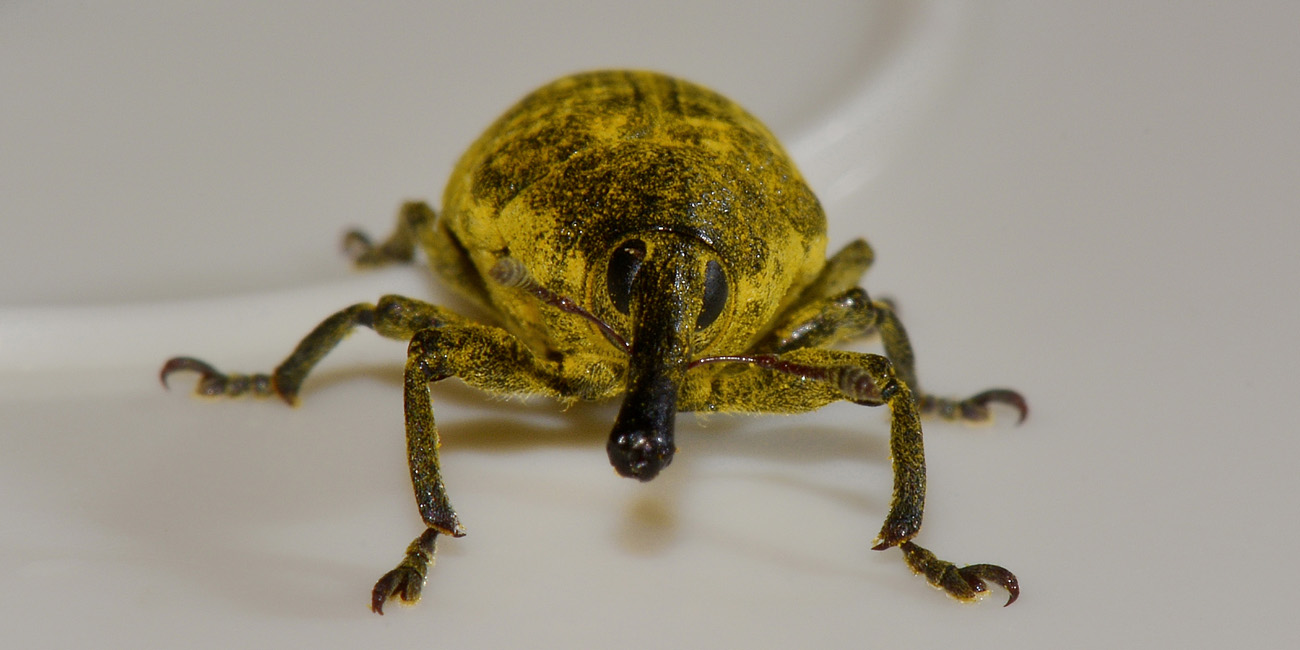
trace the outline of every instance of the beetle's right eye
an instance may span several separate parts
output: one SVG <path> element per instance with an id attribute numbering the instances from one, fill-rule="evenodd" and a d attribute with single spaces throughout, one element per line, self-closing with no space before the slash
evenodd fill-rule
<path id="1" fill-rule="evenodd" d="M 632 287 L 636 275 L 646 255 L 646 247 L 644 242 L 640 240 L 630 240 L 620 245 L 610 258 L 607 274 L 608 290 L 614 305 L 617 310 L 625 315 L 629 313 Z"/>

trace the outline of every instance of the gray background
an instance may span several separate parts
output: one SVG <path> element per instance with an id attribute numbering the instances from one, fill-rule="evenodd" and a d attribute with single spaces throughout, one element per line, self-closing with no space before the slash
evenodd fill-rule
<path id="1" fill-rule="evenodd" d="M 1294 647 L 1295 505 L 1296 286 L 1300 166 L 1299 6 L 1287 3 L 806 3 L 801 7 L 693 0 L 619 9 L 578 3 L 516 6 L 331 3 L 5 3 L 0 6 L 0 550 L 0 636 L 7 647 L 864 647 Z M 927 425 L 930 492 L 923 543 L 956 562 L 1000 562 L 1020 575 L 1025 593 L 1013 607 L 957 605 L 908 573 L 896 551 L 870 552 L 890 489 L 884 413 L 841 404 L 803 417 L 680 417 L 678 461 L 648 486 L 614 477 L 602 447 L 617 406 L 498 402 L 451 383 L 434 391 L 448 485 L 470 536 L 443 544 L 422 605 L 377 618 L 366 610 L 368 589 L 420 529 L 404 464 L 399 385 L 404 346 L 359 332 L 306 385 L 300 410 L 265 402 L 206 403 L 158 386 L 155 371 L 167 356 L 188 352 L 232 369 L 270 369 L 316 321 L 340 306 L 395 291 L 441 301 L 447 296 L 411 268 L 353 275 L 338 252 L 338 235 L 352 224 L 385 233 L 401 199 L 437 199 L 455 157 L 489 121 L 527 90 L 569 71 L 613 65 L 662 69 L 712 86 L 752 109 L 781 135 L 826 203 L 833 246 L 867 235 L 879 253 L 867 289 L 898 299 L 929 388 L 957 395 L 1000 384 L 1022 389 L 1034 410 L 1023 427 Z"/>

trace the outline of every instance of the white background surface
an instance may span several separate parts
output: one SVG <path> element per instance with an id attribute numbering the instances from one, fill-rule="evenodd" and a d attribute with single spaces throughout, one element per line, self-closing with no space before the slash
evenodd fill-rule
<path id="1" fill-rule="evenodd" d="M 1296 349 L 1300 179 L 1300 8 L 1290 3 L 1141 3 L 815 3 L 799 9 L 692 0 L 616 11 L 574 3 L 545 9 L 238 3 L 198 10 L 176 3 L 0 4 L 0 622 L 4 647 L 998 647 L 1294 647 L 1297 521 Z M 399 380 L 404 346 L 359 332 L 307 382 L 300 410 L 269 402 L 206 403 L 157 386 L 156 369 L 167 356 L 187 352 L 231 369 L 268 370 L 320 319 L 338 307 L 393 291 L 445 299 L 417 269 L 352 275 L 337 250 L 339 233 L 353 224 L 384 234 L 401 199 L 437 199 L 455 157 L 486 124 L 526 91 L 565 72 L 618 65 L 661 69 L 708 84 L 749 107 L 782 135 L 827 205 L 833 246 L 865 234 L 879 252 L 867 289 L 898 299 L 929 388 L 958 395 L 1000 384 L 1022 389 L 1034 410 L 1023 427 L 927 426 L 930 495 L 921 542 L 953 561 L 1004 563 L 1022 579 L 1022 600 L 1002 610 L 1002 592 L 976 606 L 959 606 L 908 573 L 897 553 L 868 550 L 888 502 L 886 416 L 843 404 L 801 417 L 680 417 L 678 460 L 651 485 L 615 478 L 602 450 L 617 404 L 560 410 L 548 402 L 494 402 L 451 382 L 435 391 L 446 479 L 470 536 L 443 543 L 422 604 L 377 618 L 366 609 L 370 586 L 420 530 L 404 465 Z"/>

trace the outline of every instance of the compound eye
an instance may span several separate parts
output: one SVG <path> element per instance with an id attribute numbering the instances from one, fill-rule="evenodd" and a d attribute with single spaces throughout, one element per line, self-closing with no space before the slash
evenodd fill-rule
<path id="1" fill-rule="evenodd" d="M 620 245 L 610 258 L 607 273 L 608 290 L 613 303 L 617 310 L 625 315 L 629 314 L 632 288 L 636 276 L 646 255 L 646 244 L 640 240 L 629 240 Z"/>
<path id="2" fill-rule="evenodd" d="M 697 330 L 702 330 L 712 324 L 720 315 L 727 301 L 729 290 L 724 272 L 720 264 L 715 261 L 709 261 L 707 265 L 704 285 L 703 306 L 696 325 Z"/>

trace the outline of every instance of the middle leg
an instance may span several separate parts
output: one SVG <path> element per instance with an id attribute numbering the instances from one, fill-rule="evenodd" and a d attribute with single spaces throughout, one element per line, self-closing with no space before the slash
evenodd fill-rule
<path id="1" fill-rule="evenodd" d="M 952 398 L 935 395 L 921 390 L 915 369 L 915 357 L 910 340 L 892 305 L 885 301 L 871 300 L 863 288 L 855 287 L 840 294 L 815 301 L 793 311 L 789 322 L 777 328 L 755 349 L 778 354 L 803 349 L 826 347 L 842 341 L 875 332 L 880 334 L 885 353 L 892 363 L 899 378 L 911 387 L 920 410 L 924 414 L 934 414 L 944 419 L 971 422 L 984 422 L 991 419 L 990 403 L 1008 404 L 1019 412 L 1018 421 L 1023 421 L 1027 414 L 1027 403 L 1017 391 L 1003 388 L 989 389 L 967 398 Z"/>
<path id="2" fill-rule="evenodd" d="M 990 389 L 966 398 L 948 398 L 925 392 L 918 381 L 913 350 L 908 336 L 892 304 L 883 300 L 872 300 L 858 283 L 874 261 L 874 252 L 863 239 L 851 242 L 829 259 L 821 274 L 803 292 L 795 303 L 779 318 L 777 326 L 754 347 L 755 352 L 781 354 L 799 349 L 828 347 L 847 340 L 879 332 L 885 352 L 900 379 L 910 387 L 922 414 L 936 414 L 943 419 L 982 422 L 992 419 L 989 404 L 998 403 L 1009 405 L 1018 411 L 1020 422 L 1027 416 L 1027 403 L 1017 391 L 1001 388 Z"/>
<path id="3" fill-rule="evenodd" d="M 341 310 L 325 319 L 300 341 L 291 354 L 271 373 L 242 374 L 221 372 L 209 363 L 190 357 L 178 357 L 168 360 L 160 371 L 160 378 L 165 387 L 171 373 L 184 370 L 197 372 L 201 375 L 194 391 L 199 395 L 235 397 L 248 394 L 259 397 L 278 396 L 291 405 L 295 405 L 301 384 L 320 361 L 357 327 L 369 327 L 384 337 L 408 341 L 418 330 L 468 322 L 465 318 L 445 308 L 398 295 L 382 296 L 377 304 L 359 303 Z"/>

